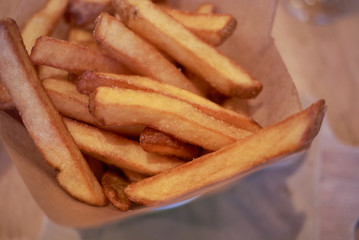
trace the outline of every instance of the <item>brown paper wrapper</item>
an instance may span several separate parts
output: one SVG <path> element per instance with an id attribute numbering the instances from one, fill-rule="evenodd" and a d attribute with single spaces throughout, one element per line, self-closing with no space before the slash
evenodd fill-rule
<path id="1" fill-rule="evenodd" d="M 237 27 L 235 33 L 219 48 L 222 52 L 243 66 L 251 74 L 263 84 L 263 90 L 257 98 L 249 101 L 249 109 L 251 116 L 263 126 L 277 122 L 300 110 L 301 106 L 296 89 L 286 68 L 270 35 L 277 1 L 261 0 L 214 0 L 212 2 L 216 5 L 218 13 L 229 13 L 235 16 L 237 20 Z M 139 207 L 127 212 L 118 211 L 110 205 L 106 207 L 93 207 L 80 202 L 72 198 L 57 184 L 55 171 L 47 165 L 23 125 L 5 113 L 0 112 L 0 135 L 11 157 L 30 192 L 35 200 L 51 220 L 62 225 L 82 228 L 95 226 L 149 212 L 154 211 L 159 208 L 168 207 L 196 197 L 214 193 L 234 183 L 249 173 L 249 172 L 199 190 L 169 202 L 165 202 L 160 205 L 149 207 Z M 35 11 L 40 8 L 44 1 L 30 0 L 4 1 L 0 4 L 1 16 L 13 17 L 21 26 L 28 17 Z M 174 0 L 168 2 L 175 7 L 186 10 L 195 10 L 199 4 L 208 1 Z M 286 156 L 279 159 L 272 159 L 270 163 L 290 157 Z M 251 171 L 257 171 L 259 167 Z"/>

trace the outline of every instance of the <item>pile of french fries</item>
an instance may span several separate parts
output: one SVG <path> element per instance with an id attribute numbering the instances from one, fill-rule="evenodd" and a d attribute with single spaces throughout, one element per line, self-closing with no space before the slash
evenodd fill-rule
<path id="1" fill-rule="evenodd" d="M 224 100 L 239 99 L 246 109 L 246 99 L 254 98 L 262 91 L 262 85 L 239 65 L 219 52 L 216 47 L 223 43 L 235 30 L 237 20 L 231 15 L 214 13 L 215 5 L 208 3 L 200 5 L 196 11 L 187 12 L 172 8 L 164 3 L 147 0 L 49 0 L 47 4 L 30 18 L 21 32 L 14 20 L 7 18 L 0 21 L 0 108 L 4 111 L 17 109 L 25 126 L 48 164 L 57 170 L 57 181 L 71 196 L 85 203 L 96 206 L 104 206 L 109 202 L 122 211 L 130 210 L 134 204 L 152 205 L 175 199 L 186 194 L 245 172 L 265 163 L 270 159 L 307 148 L 320 129 L 325 110 L 325 102 L 321 100 L 304 110 L 272 126 L 262 127 L 243 111 L 239 113 L 227 108 Z M 50 36 L 61 17 L 66 18 L 69 28 L 67 39 L 57 39 Z"/>

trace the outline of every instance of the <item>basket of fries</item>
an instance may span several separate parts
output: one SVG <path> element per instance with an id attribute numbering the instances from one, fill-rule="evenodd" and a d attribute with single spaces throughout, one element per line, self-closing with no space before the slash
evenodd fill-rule
<path id="1" fill-rule="evenodd" d="M 202 1 L 98 0 L 49 0 L 45 3 L 33 1 L 33 7 L 26 17 L 17 15 L 16 11 L 0 21 L 0 77 L 1 81 L 0 116 L 0 132 L 1 138 L 26 185 L 37 203 L 52 220 L 60 224 L 75 227 L 91 227 L 179 204 L 217 191 L 264 167 L 307 149 L 319 131 L 325 111 L 325 102 L 320 100 L 303 110 L 295 87 L 270 35 L 277 1 L 230 0 L 206 2 Z M 12 6 L 24 6 L 22 1 L 14 1 Z"/>

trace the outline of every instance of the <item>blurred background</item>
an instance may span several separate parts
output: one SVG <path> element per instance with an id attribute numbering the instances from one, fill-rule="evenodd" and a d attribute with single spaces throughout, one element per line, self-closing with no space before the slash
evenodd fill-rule
<path id="1" fill-rule="evenodd" d="M 315 100 L 322 98 L 326 100 L 328 107 L 326 118 L 321 131 L 308 152 L 255 173 L 221 192 L 199 198 L 188 204 L 174 209 L 153 212 L 146 215 L 95 228 L 77 230 L 58 225 L 47 218 L 34 202 L 2 145 L 0 147 L 0 239 L 39 239 L 43 240 L 54 239 L 175 239 L 325 239 L 332 240 L 356 239 L 356 226 L 359 215 L 359 96 L 359 20 L 358 1 L 332 0 L 326 8 L 330 10 L 328 16 L 320 6 L 324 1 L 284 0 L 278 2 L 273 24 L 272 37 L 297 87 L 304 107 Z"/>

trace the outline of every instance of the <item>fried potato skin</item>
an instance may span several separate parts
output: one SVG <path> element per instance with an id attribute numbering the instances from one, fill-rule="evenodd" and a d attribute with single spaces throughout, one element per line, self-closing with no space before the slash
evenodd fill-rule
<path id="1" fill-rule="evenodd" d="M 307 109 L 289 117 L 283 121 L 271 126 L 264 128 L 258 132 L 233 144 L 227 146 L 217 151 L 193 160 L 183 165 L 164 172 L 160 174 L 129 185 L 124 191 L 132 201 L 142 204 L 151 205 L 170 200 L 214 183 L 222 181 L 239 174 L 244 173 L 264 163 L 273 158 L 298 151 L 308 147 L 313 139 L 318 134 L 325 111 L 325 102 L 320 100 Z"/>
<path id="2" fill-rule="evenodd" d="M 103 176 L 102 175 L 101 183 L 103 187 L 104 191 L 105 194 L 111 203 L 117 208 L 122 211 L 126 211 L 130 209 L 131 203 L 131 202 L 128 198 L 124 192 L 125 187 L 130 183 L 114 171 L 112 170 L 107 170 Z"/>
<path id="3" fill-rule="evenodd" d="M 98 206 L 102 206 L 107 204 L 107 200 L 98 181 L 91 171 L 84 158 L 64 124 L 60 115 L 55 109 L 43 88 L 22 41 L 21 34 L 14 20 L 6 18 L 0 21 L 0 77 L 4 85 L 8 91 L 16 107 L 20 113 L 24 124 L 39 150 L 48 164 L 52 167 L 57 170 L 57 180 L 61 187 L 75 198 L 88 204 Z"/>

